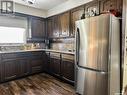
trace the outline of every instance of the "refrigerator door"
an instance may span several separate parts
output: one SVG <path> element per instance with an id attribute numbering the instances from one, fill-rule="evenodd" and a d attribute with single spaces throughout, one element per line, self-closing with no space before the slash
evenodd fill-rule
<path id="1" fill-rule="evenodd" d="M 108 74 L 105 72 L 100 72 L 94 71 L 87 69 L 83 69 L 79 67 L 76 69 L 77 74 L 76 85 L 76 91 L 78 94 L 85 95 L 108 95 Z"/>
<path id="2" fill-rule="evenodd" d="M 82 95 L 108 95 L 108 74 L 105 72 L 98 72 L 90 70 L 87 70 L 86 68 L 85 73 L 85 78 L 84 82 L 85 80 L 84 85 L 84 94 Z"/>
<path id="3" fill-rule="evenodd" d="M 79 39 L 76 42 L 77 47 L 76 52 L 76 58 L 77 62 L 76 63 L 79 67 L 83 68 L 87 68 L 100 71 L 106 71 L 107 73 L 108 67 L 108 47 L 109 37 L 108 39 L 109 33 L 109 17 L 111 16 L 107 15 L 103 15 L 105 16 L 101 16 L 93 17 L 82 20 L 76 22 L 77 31 L 76 36 L 77 36 L 76 39 Z"/>

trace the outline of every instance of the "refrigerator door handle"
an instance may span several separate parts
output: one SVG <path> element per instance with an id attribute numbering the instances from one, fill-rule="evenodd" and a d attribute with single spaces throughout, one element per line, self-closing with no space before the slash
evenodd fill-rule
<path id="1" fill-rule="evenodd" d="M 80 64 L 79 63 L 79 56 L 80 44 L 80 32 L 79 28 L 77 28 L 76 33 L 76 65 Z"/>

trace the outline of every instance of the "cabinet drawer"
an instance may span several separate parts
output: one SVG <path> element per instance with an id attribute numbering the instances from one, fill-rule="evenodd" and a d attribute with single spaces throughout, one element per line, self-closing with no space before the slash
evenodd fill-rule
<path id="1" fill-rule="evenodd" d="M 36 52 L 34 51 L 29 53 L 31 54 L 29 55 L 34 56 L 42 56 L 43 54 L 43 52 L 37 51 Z"/>
<path id="2" fill-rule="evenodd" d="M 17 54 L 13 53 L 9 53 L 5 54 L 2 54 L 2 59 L 7 59 L 16 58 L 17 56 Z"/>
<path id="3" fill-rule="evenodd" d="M 32 67 L 32 74 L 35 73 L 41 72 L 42 70 L 42 66 L 35 66 L 37 67 Z"/>
<path id="4" fill-rule="evenodd" d="M 67 60 L 74 61 L 74 55 L 62 54 L 62 60 Z"/>
<path id="5" fill-rule="evenodd" d="M 50 57 L 53 58 L 59 58 L 60 60 L 60 53 L 50 53 Z"/>

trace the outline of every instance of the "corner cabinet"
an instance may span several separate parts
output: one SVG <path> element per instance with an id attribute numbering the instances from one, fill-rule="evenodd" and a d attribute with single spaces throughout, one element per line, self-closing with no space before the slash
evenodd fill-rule
<path id="1" fill-rule="evenodd" d="M 47 63 L 46 68 L 47 68 L 46 72 L 63 80 L 69 83 L 74 84 L 74 55 L 68 54 L 59 53 L 53 52 L 48 52 L 46 53 L 47 57 L 46 59 L 48 59 L 46 63 Z"/>
<path id="2" fill-rule="evenodd" d="M 29 28 L 28 39 L 27 38 L 28 41 L 37 42 L 43 42 L 46 35 L 46 32 L 45 27 L 46 29 L 45 23 L 45 19 L 39 17 L 35 17 L 32 16 L 28 17 L 29 26 L 28 24 Z"/>

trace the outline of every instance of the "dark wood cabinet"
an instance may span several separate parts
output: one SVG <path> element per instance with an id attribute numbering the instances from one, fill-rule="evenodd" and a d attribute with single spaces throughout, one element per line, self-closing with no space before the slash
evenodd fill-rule
<path id="1" fill-rule="evenodd" d="M 51 73 L 57 76 L 60 76 L 60 53 L 54 53 L 50 52 L 50 62 L 49 66 L 50 72 Z"/>
<path id="2" fill-rule="evenodd" d="M 47 63 L 47 70 L 49 74 L 56 76 L 64 80 L 65 80 L 70 83 L 74 84 L 74 55 L 65 54 L 59 53 L 50 52 L 46 53 L 48 54 L 49 61 Z"/>
<path id="3" fill-rule="evenodd" d="M 52 30 L 53 33 L 53 37 L 58 38 L 60 33 L 60 19 L 58 14 L 57 16 L 53 16 L 52 19 L 52 23 L 53 29 L 52 27 L 53 31 Z"/>
<path id="4" fill-rule="evenodd" d="M 122 13 L 122 0 L 104 0 L 100 1 L 100 11 L 101 13 L 106 12 L 111 10 L 115 10 L 121 13 Z"/>
<path id="5" fill-rule="evenodd" d="M 116 0 L 105 0 L 101 1 L 101 10 L 100 11 L 101 13 L 110 11 L 112 9 L 117 9 L 117 4 Z"/>
<path id="6" fill-rule="evenodd" d="M 76 32 L 75 27 L 75 22 L 78 20 L 80 20 L 85 10 L 84 6 L 81 6 L 72 10 L 71 11 L 71 27 L 70 36 L 74 36 L 75 34 L 75 30 Z"/>
<path id="7" fill-rule="evenodd" d="M 54 16 L 47 19 L 47 26 L 48 38 L 58 38 L 60 35 L 60 19 L 59 15 L 55 16 Z"/>
<path id="8" fill-rule="evenodd" d="M 59 15 L 60 17 L 60 37 L 69 37 L 70 25 L 70 12 L 66 12 L 64 13 Z"/>
<path id="9" fill-rule="evenodd" d="M 31 72 L 32 74 L 42 72 L 42 67 L 43 69 L 42 65 L 43 67 L 42 63 L 43 64 L 42 58 L 38 58 L 34 57 L 36 58 L 32 57 L 34 58 L 30 59 Z"/>
<path id="10" fill-rule="evenodd" d="M 62 55 L 61 68 L 61 74 L 64 79 L 72 83 L 74 83 L 74 56 L 65 54 Z"/>
<path id="11" fill-rule="evenodd" d="M 1 65 L 0 70 L 1 71 L 0 74 L 1 74 L 0 77 L 1 77 L 0 82 L 8 81 L 14 79 L 22 77 L 33 74 L 43 72 L 44 70 L 43 71 L 44 65 L 44 60 L 46 60 L 45 57 L 45 52 L 39 51 L 34 51 L 32 52 L 24 52 L 10 53 L 0 54 L 1 58 L 0 59 L 1 62 L 0 67 Z"/>
<path id="12" fill-rule="evenodd" d="M 47 37 L 49 38 L 53 38 L 53 23 L 52 25 L 53 21 L 52 18 L 48 18 L 47 21 Z"/>
<path id="13" fill-rule="evenodd" d="M 50 69 L 50 52 L 45 52 L 44 65 L 44 71 L 48 73 L 51 71 L 49 71 Z"/>
<path id="14" fill-rule="evenodd" d="M 43 41 L 46 35 L 46 29 L 44 28 L 46 28 L 45 24 L 45 20 L 43 18 L 35 17 L 30 16 L 29 19 L 29 28 L 28 41 L 30 40 L 33 41 L 37 41 L 38 42 Z"/>
<path id="15" fill-rule="evenodd" d="M 17 69 L 18 65 L 19 65 L 17 60 L 15 59 L 12 59 L 8 60 L 4 60 L 3 62 L 3 66 L 4 70 L 3 71 L 4 75 L 4 79 L 3 77 L 4 81 L 6 81 L 16 78 L 18 75 L 17 76 L 18 72 L 18 67 Z"/>
<path id="16" fill-rule="evenodd" d="M 20 77 L 25 76 L 30 74 L 30 63 L 28 59 L 29 58 L 22 58 L 18 60 L 19 64 L 18 62 L 19 66 L 19 68 L 18 66 L 19 70 L 18 68 L 19 72 L 18 76 Z"/>

